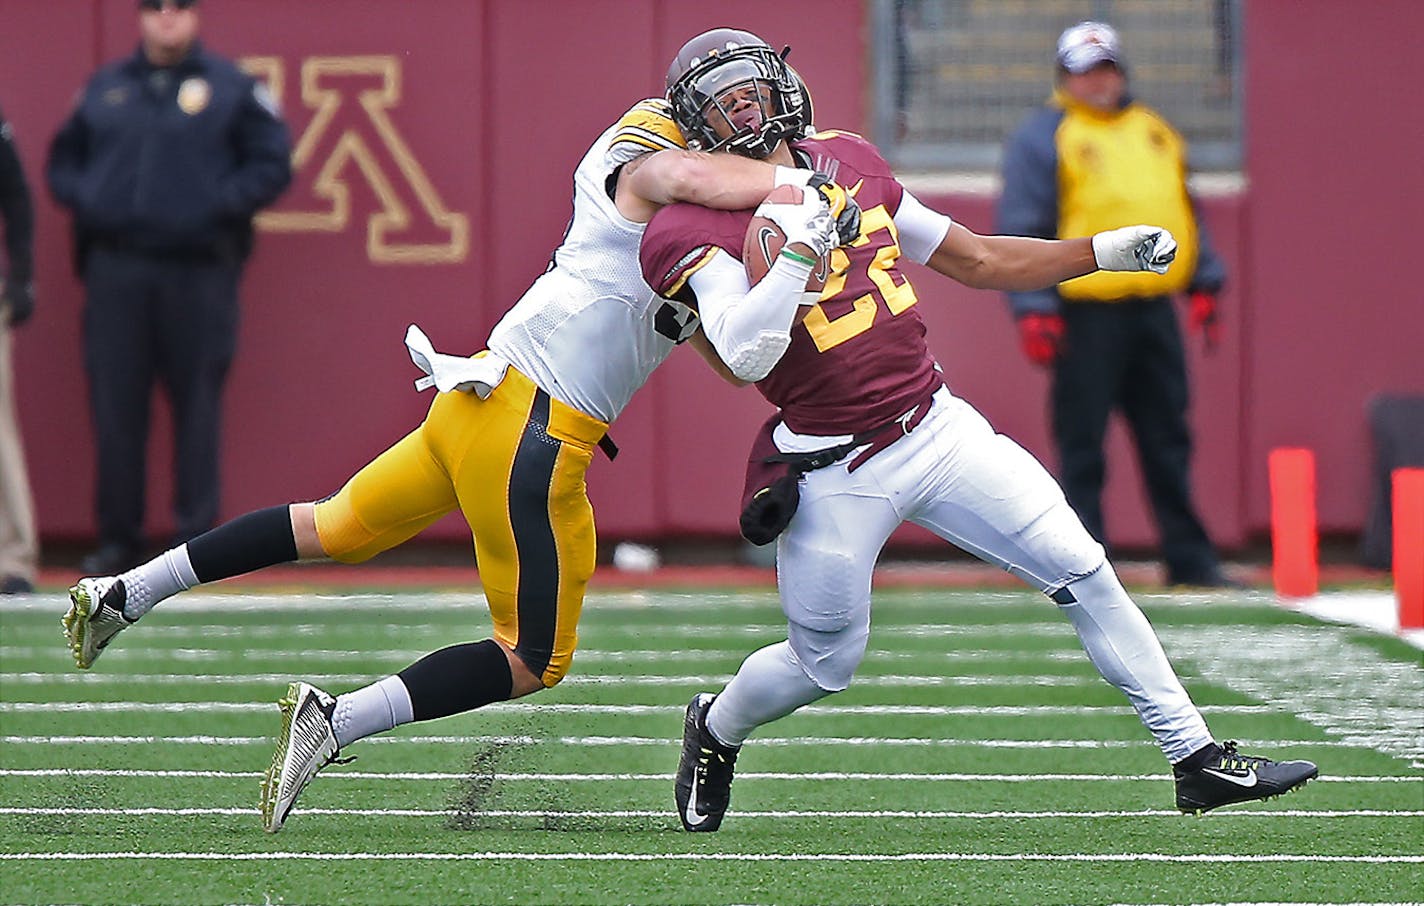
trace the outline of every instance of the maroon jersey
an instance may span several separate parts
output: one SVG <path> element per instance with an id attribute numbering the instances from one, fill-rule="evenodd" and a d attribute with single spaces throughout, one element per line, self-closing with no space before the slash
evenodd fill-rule
<path id="1" fill-rule="evenodd" d="M 874 146 L 852 133 L 824 132 L 791 144 L 804 163 L 835 178 L 856 199 L 862 210 L 861 235 L 853 244 L 831 251 L 831 271 L 818 303 L 791 332 L 791 343 L 779 362 L 757 386 L 766 399 L 780 408 L 787 426 L 799 433 L 823 435 L 855 434 L 885 425 L 923 400 L 942 380 L 925 341 L 925 326 L 916 307 L 917 298 L 907 276 L 899 269 L 900 251 L 893 219 L 904 190 Z M 658 294 L 692 303 L 686 281 L 720 248 L 739 260 L 752 211 L 722 212 L 683 203 L 662 208 L 649 224 L 643 238 L 640 253 L 644 278 Z"/>

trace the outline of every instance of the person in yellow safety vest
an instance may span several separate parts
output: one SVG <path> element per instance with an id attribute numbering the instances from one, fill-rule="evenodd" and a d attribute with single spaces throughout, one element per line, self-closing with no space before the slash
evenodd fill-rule
<path id="1" fill-rule="evenodd" d="M 1056 88 L 1050 102 L 1029 116 L 1006 144 L 996 229 L 1002 233 L 1051 238 L 1083 236 L 1131 223 L 1148 222 L 1166 227 L 1178 241 L 1177 261 L 1167 273 L 1099 271 L 1041 291 L 1008 293 L 1025 354 L 1033 363 L 1052 369 L 1051 413 L 1061 481 L 1070 503 L 1094 537 L 1107 545 L 1108 535 L 1101 502 L 1105 471 L 1104 437 L 1111 412 L 1119 409 L 1130 427 L 1159 531 L 1168 584 L 1216 587 L 1236 585 L 1225 575 L 1192 501 L 1189 472 L 1192 439 L 1187 417 L 1189 391 L 1183 340 L 1171 297 L 1185 292 L 1190 295 L 1189 323 L 1202 331 L 1209 349 L 1218 341 L 1217 297 L 1227 275 L 1197 216 L 1186 186 L 1187 144 L 1180 134 L 1158 113 L 1130 96 L 1118 32 L 1103 22 L 1082 22 L 1063 31 L 1058 43 Z"/>

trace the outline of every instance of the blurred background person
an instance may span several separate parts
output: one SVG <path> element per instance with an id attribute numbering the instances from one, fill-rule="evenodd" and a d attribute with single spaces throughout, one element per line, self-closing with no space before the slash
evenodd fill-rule
<path id="1" fill-rule="evenodd" d="M 1187 149 L 1184 139 L 1160 114 L 1130 97 L 1119 35 L 1109 24 L 1083 21 L 1065 30 L 1058 40 L 1056 88 L 1049 103 L 1028 117 L 1006 144 L 997 230 L 1002 233 L 1050 238 L 1082 236 L 1132 223 L 1149 222 L 1166 226 L 1180 243 L 1176 265 L 1167 273 L 1096 273 L 1041 291 L 1007 294 L 1026 356 L 1035 364 L 1052 369 L 1051 419 L 1061 481 L 1069 502 L 1098 541 L 1109 542 L 1101 500 L 1106 471 L 1104 444 L 1109 415 L 1120 410 L 1131 431 L 1161 542 L 1168 584 L 1215 587 L 1235 585 L 1225 574 L 1193 504 L 1189 477 L 1192 439 L 1187 417 L 1189 392 L 1184 343 L 1171 297 L 1184 291 L 1190 294 L 1190 323 L 1203 332 L 1209 350 L 1217 340 L 1216 300 L 1226 274 L 1197 217 L 1186 187 Z"/>
<path id="2" fill-rule="evenodd" d="M 199 12 L 195 0 L 139 0 L 140 46 L 131 56 L 104 66 L 92 77 L 50 147 L 46 177 L 55 199 L 74 213 L 77 270 L 85 285 L 84 350 L 96 444 L 98 548 L 80 564 L 85 573 L 116 573 L 140 561 L 144 545 L 145 458 L 153 381 L 160 378 L 171 403 L 175 434 L 174 544 L 212 528 L 219 513 L 219 455 L 222 391 L 237 339 L 239 278 L 253 241 L 252 216 L 275 200 L 291 181 L 289 134 L 267 90 L 229 60 L 207 50 L 198 40 Z"/>
<path id="3" fill-rule="evenodd" d="M 30 318 L 34 309 L 33 268 L 33 210 L 31 196 L 16 146 L 12 128 L 0 111 L 0 217 L 3 221 L 8 268 L 0 285 L 0 595 L 33 592 L 38 560 L 38 544 L 33 501 L 26 467 L 15 399 L 11 330 Z"/>

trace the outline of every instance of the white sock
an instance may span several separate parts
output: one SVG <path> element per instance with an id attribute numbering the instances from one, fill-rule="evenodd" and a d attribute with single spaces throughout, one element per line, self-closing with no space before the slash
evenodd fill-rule
<path id="1" fill-rule="evenodd" d="M 339 746 L 343 747 L 358 740 L 413 721 L 413 708 L 408 689 L 397 675 L 391 675 L 369 686 L 337 696 L 333 722 L 334 732 Z"/>
<path id="2" fill-rule="evenodd" d="M 1106 563 L 1098 571 L 1067 586 L 1077 602 L 1059 607 L 1072 623 L 1091 662 L 1106 680 L 1124 692 L 1171 763 L 1175 763 L 1213 741 L 1203 718 L 1176 676 L 1149 621 L 1128 595 L 1110 565 Z"/>
<path id="3" fill-rule="evenodd" d="M 159 602 L 177 593 L 199 584 L 189 558 L 186 542 L 145 563 L 118 576 L 124 585 L 125 597 L 123 612 L 125 618 L 132 622 L 140 618 Z"/>
<path id="4" fill-rule="evenodd" d="M 716 740 L 727 746 L 739 746 L 758 727 L 790 714 L 800 707 L 831 694 L 815 685 L 802 668 L 788 642 L 784 641 L 756 651 L 747 657 L 733 678 L 717 697 L 708 713 L 707 722 L 709 731 Z"/>

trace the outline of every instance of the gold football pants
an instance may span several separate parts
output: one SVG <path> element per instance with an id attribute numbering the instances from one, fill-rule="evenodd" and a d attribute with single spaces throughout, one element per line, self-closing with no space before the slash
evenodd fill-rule
<path id="1" fill-rule="evenodd" d="M 596 542 L 592 508 L 586 493 L 585 474 L 608 425 L 552 399 L 512 366 L 487 400 L 464 392 L 438 393 L 422 425 L 356 473 L 336 495 L 315 505 L 316 532 L 327 555 L 344 562 L 358 562 L 404 542 L 458 506 L 471 529 L 480 577 L 491 611 L 495 638 L 509 646 L 545 687 L 558 683 L 569 669 L 577 640 L 577 624 L 586 587 L 595 565 Z"/>

